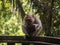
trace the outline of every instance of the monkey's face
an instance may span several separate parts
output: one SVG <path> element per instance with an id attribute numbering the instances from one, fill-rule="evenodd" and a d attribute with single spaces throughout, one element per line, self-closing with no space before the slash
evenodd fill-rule
<path id="1" fill-rule="evenodd" d="M 34 23 L 34 19 L 32 15 L 26 15 L 25 18 L 25 23 L 29 24 L 33 24 Z"/>

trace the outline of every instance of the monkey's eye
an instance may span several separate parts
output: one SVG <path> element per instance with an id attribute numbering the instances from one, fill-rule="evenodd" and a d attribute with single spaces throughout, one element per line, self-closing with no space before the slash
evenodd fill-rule
<path id="1" fill-rule="evenodd" d="M 25 20 L 30 22 L 32 20 L 29 19 Z"/>
<path id="2" fill-rule="evenodd" d="M 29 23 L 32 22 L 31 19 L 26 19 L 25 21 Z"/>

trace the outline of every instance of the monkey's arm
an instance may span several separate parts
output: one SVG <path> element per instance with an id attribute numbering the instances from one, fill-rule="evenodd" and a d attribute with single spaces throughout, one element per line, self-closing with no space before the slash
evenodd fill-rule
<path id="1" fill-rule="evenodd" d="M 33 34 L 33 36 L 38 36 L 42 29 L 42 24 L 40 19 L 36 17 L 35 18 L 36 23 L 32 25 L 36 26 L 35 27 L 35 30 Z"/>
<path id="2" fill-rule="evenodd" d="M 38 36 L 40 33 L 42 29 L 41 27 L 38 27 L 38 24 L 34 24 L 35 26 L 35 30 L 32 35 L 33 36 Z"/>
<path id="3" fill-rule="evenodd" d="M 28 35 L 26 28 L 26 25 L 22 25 L 22 29 L 25 34 Z"/>
<path id="4" fill-rule="evenodd" d="M 37 17 L 35 17 L 35 19 L 36 23 L 34 24 L 36 29 L 37 30 L 41 30 L 42 28 L 42 24 L 41 20 Z"/>

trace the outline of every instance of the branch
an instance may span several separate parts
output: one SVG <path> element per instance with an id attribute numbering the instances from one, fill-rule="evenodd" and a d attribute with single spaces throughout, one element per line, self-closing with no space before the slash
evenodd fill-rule
<path id="1" fill-rule="evenodd" d="M 22 6 L 21 2 L 18 0 L 16 0 L 16 3 L 18 7 L 20 12 L 21 12 L 21 16 L 23 20 L 23 17 L 24 19 L 25 13 Z"/>

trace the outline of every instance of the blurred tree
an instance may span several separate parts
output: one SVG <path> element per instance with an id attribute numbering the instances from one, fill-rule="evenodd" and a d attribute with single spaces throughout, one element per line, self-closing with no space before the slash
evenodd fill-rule
<path id="1" fill-rule="evenodd" d="M 59 2 L 59 0 L 57 1 L 57 0 L 37 0 L 37 1 L 36 0 L 31 0 L 32 3 L 33 3 L 33 9 L 35 8 L 36 9 L 38 10 L 35 13 L 39 13 L 40 16 L 40 18 L 42 20 L 42 24 L 43 24 L 43 29 L 45 33 L 45 35 L 50 36 L 54 35 L 53 31 L 55 26 L 54 26 L 54 22 L 55 20 L 54 19 L 56 17 L 56 15 L 59 15 L 57 14 L 55 15 L 56 11 L 55 11 L 56 7 L 59 7 L 60 3 L 58 3 Z M 59 5 L 56 5 L 56 3 L 59 4 Z M 54 15 L 55 15 L 55 16 Z M 54 21 L 53 21 L 54 20 Z M 56 20 L 57 21 L 57 20 Z M 58 23 L 59 24 L 59 23 Z M 57 25 L 57 24 L 56 24 Z M 56 29 L 55 29 L 56 30 Z M 56 32 L 57 32 L 57 31 Z M 57 35 L 58 35 L 58 34 Z"/>

